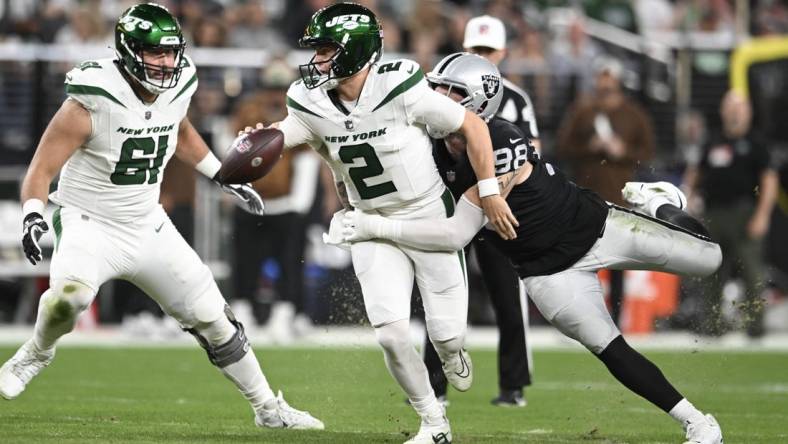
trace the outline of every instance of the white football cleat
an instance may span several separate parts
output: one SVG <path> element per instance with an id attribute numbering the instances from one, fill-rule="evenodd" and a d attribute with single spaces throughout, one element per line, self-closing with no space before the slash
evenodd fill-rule
<path id="1" fill-rule="evenodd" d="M 627 182 L 622 190 L 622 195 L 625 201 L 631 204 L 635 210 L 656 218 L 657 209 L 664 204 L 671 204 L 683 210 L 687 207 L 687 199 L 683 192 L 676 186 L 668 182 Z"/>
<path id="2" fill-rule="evenodd" d="M 723 444 L 723 439 L 721 430 L 715 418 L 710 414 L 706 414 L 703 421 L 693 423 L 688 421 L 685 427 L 686 433 L 686 442 L 683 444 Z"/>
<path id="3" fill-rule="evenodd" d="M 471 387 L 473 379 L 473 368 L 471 358 L 465 349 L 461 349 L 459 353 L 453 358 L 442 364 L 443 371 L 449 383 L 457 390 L 462 392 L 466 391 Z"/>
<path id="4" fill-rule="evenodd" d="M 8 400 L 12 400 L 19 396 L 29 382 L 46 367 L 50 364 L 54 357 L 55 353 L 54 348 L 49 351 L 41 351 L 36 348 L 31 338 L 21 346 L 14 356 L 5 363 L 0 370 L 0 396 Z"/>
<path id="5" fill-rule="evenodd" d="M 415 436 L 404 443 L 405 444 L 451 444 L 452 440 L 450 425 L 447 417 L 444 415 L 434 421 L 422 418 L 420 429 Z"/>
<path id="6" fill-rule="evenodd" d="M 301 411 L 291 407 L 284 399 L 281 391 L 279 391 L 277 397 L 273 400 L 268 402 L 272 404 L 271 409 L 265 408 L 256 412 L 255 419 L 255 423 L 258 427 L 279 428 L 306 430 L 310 429 L 321 430 L 325 428 L 323 422 L 315 418 L 306 411 Z"/>

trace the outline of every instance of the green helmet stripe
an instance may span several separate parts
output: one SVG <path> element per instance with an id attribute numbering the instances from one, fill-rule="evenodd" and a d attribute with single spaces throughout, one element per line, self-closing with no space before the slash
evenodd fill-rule
<path id="1" fill-rule="evenodd" d="M 390 92 L 373 110 L 374 112 L 395 98 L 420 82 L 424 77 L 423 71 L 420 68 L 407 79 L 401 83 Z"/>
<path id="2" fill-rule="evenodd" d="M 197 81 L 197 74 L 195 73 L 192 77 L 184 86 L 173 98 L 170 102 L 171 103 L 172 103 L 186 91 L 191 85 Z"/>
<path id="3" fill-rule="evenodd" d="M 126 106 L 108 92 L 100 87 L 85 85 L 80 85 L 68 84 L 66 87 L 66 94 L 87 95 L 94 95 L 103 96 L 109 99 L 122 107 L 126 108 Z"/>
<path id="4" fill-rule="evenodd" d="M 287 96 L 286 101 L 287 106 L 288 106 L 299 111 L 301 111 L 320 118 L 324 118 L 323 117 L 313 112 L 301 105 L 291 98 L 292 97 Z"/>

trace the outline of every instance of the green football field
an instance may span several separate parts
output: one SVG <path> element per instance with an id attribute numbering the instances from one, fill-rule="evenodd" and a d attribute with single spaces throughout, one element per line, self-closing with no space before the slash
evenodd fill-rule
<path id="1" fill-rule="evenodd" d="M 419 422 L 384 367 L 381 352 L 369 349 L 260 349 L 256 352 L 274 389 L 282 389 L 293 406 L 309 410 L 326 423 L 326 430 L 317 432 L 264 430 L 254 427 L 251 410 L 231 383 L 209 364 L 201 349 L 126 348 L 122 349 L 62 347 L 52 365 L 41 374 L 17 400 L 0 402 L 0 443 L 174 442 L 187 443 L 368 443 L 373 442 L 400 443 L 417 430 Z M 471 350 L 475 365 L 475 384 L 468 393 L 450 393 L 449 413 L 456 443 L 681 443 L 683 436 L 678 425 L 651 405 L 620 387 L 597 360 L 587 353 L 567 351 L 542 351 L 535 353 L 535 383 L 527 392 L 528 406 L 522 409 L 493 407 L 488 402 L 496 391 L 494 352 Z M 682 392 L 704 411 L 713 412 L 723 427 L 725 443 L 788 443 L 788 354 L 757 352 L 681 352 L 647 352 Z M 0 348 L 0 360 L 5 361 L 15 350 Z"/>

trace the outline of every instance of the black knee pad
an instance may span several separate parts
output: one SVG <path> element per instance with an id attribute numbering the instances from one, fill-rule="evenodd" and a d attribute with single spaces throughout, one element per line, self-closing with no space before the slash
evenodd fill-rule
<path id="1" fill-rule="evenodd" d="M 235 334 L 224 344 L 217 346 L 213 346 L 194 328 L 183 329 L 193 335 L 199 343 L 206 351 L 210 362 L 221 369 L 241 360 L 246 354 L 250 347 L 250 343 L 246 337 L 243 325 L 235 319 L 231 312 L 226 310 L 227 317 L 230 322 L 236 329 Z"/>

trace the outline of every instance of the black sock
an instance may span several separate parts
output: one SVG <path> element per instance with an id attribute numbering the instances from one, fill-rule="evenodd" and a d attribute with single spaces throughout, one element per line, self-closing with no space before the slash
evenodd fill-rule
<path id="1" fill-rule="evenodd" d="M 656 405 L 665 412 L 669 412 L 683 397 L 668 381 L 658 367 L 628 345 L 622 336 L 617 336 L 597 357 L 603 362 L 614 377 L 630 390 Z"/>
<path id="2" fill-rule="evenodd" d="M 683 228 L 691 232 L 705 237 L 710 239 L 710 234 L 704 225 L 699 221 L 684 211 L 673 205 L 669 204 L 664 204 L 659 207 L 656 212 L 656 216 L 657 218 Z"/>

